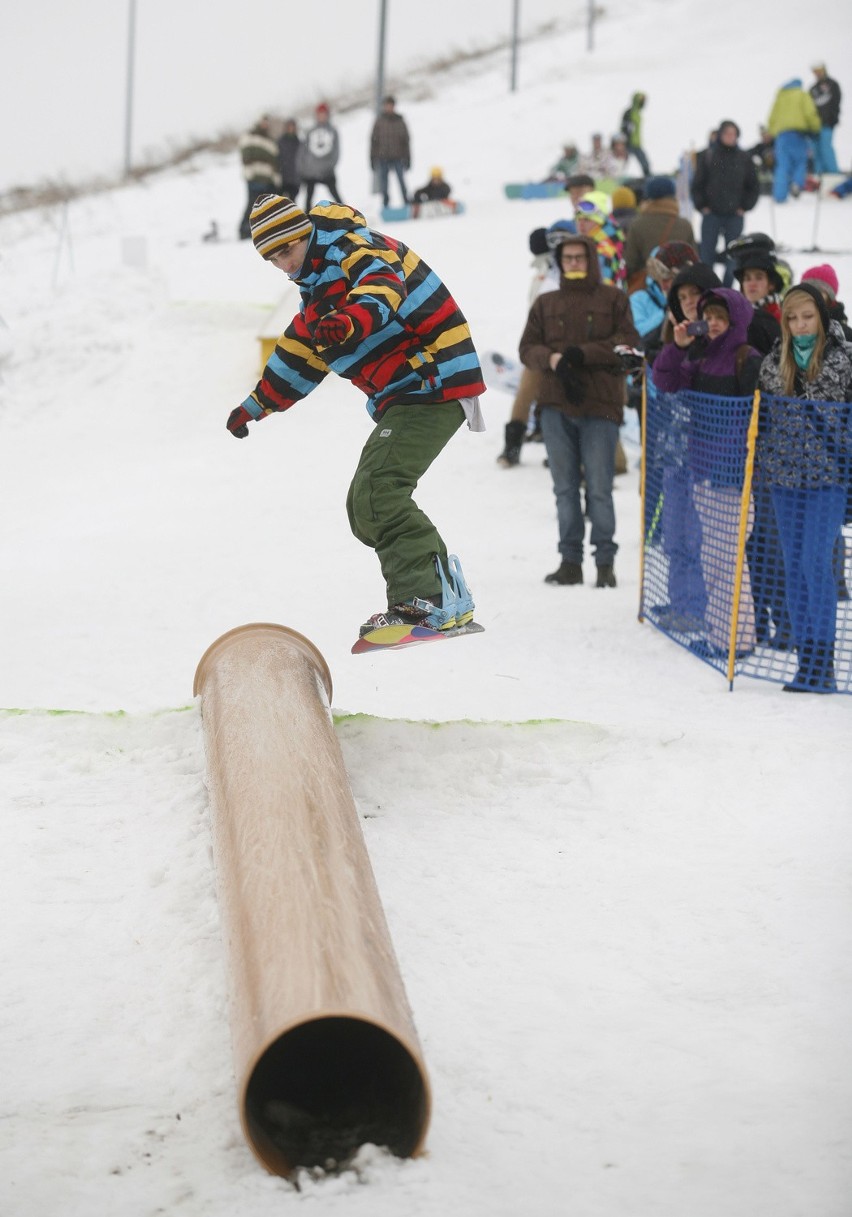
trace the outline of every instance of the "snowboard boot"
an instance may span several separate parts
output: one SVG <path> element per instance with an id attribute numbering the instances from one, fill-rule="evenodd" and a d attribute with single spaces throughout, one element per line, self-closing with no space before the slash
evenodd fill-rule
<path id="1" fill-rule="evenodd" d="M 616 580 L 614 572 L 614 566 L 611 564 L 602 564 L 597 567 L 596 588 L 616 587 Z"/>
<path id="2" fill-rule="evenodd" d="M 473 619 L 475 604 L 471 593 L 466 583 L 458 557 L 452 553 L 448 558 L 448 563 L 455 599 L 455 626 L 465 625 Z"/>
<path id="3" fill-rule="evenodd" d="M 402 625 L 419 626 L 440 631 L 452 629 L 456 623 L 454 601 L 446 608 L 429 600 L 414 597 L 408 600 L 397 604 L 382 612 L 372 615 L 360 628 L 359 633 L 361 637 L 375 630 L 386 627 Z"/>
<path id="4" fill-rule="evenodd" d="M 526 424 L 520 421 L 510 421 L 505 427 L 505 446 L 503 451 L 497 458 L 498 463 L 506 469 L 520 464 L 520 454 L 526 431 Z"/>
<path id="5" fill-rule="evenodd" d="M 557 570 L 546 576 L 544 581 L 549 584 L 570 585 L 583 584 L 583 578 L 582 566 L 578 563 L 570 562 L 563 560 L 560 566 Z"/>

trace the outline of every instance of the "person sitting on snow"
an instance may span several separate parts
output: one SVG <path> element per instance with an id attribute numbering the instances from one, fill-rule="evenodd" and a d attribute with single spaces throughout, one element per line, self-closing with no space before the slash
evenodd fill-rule
<path id="1" fill-rule="evenodd" d="M 416 189 L 413 196 L 413 202 L 418 203 L 449 199 L 451 192 L 451 186 L 443 179 L 443 170 L 439 167 L 432 167 L 429 180 L 423 187 Z"/>

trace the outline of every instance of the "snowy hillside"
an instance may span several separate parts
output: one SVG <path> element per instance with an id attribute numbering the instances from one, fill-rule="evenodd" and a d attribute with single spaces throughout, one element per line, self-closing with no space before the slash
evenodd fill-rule
<path id="1" fill-rule="evenodd" d="M 224 422 L 258 377 L 258 334 L 286 282 L 234 234 L 245 194 L 235 159 L 208 156 L 137 186 L 0 220 L 0 314 L 9 328 L 0 374 L 2 528 L 0 935 L 7 975 L 0 1007 L 0 1213 L 5 1217 L 180 1214 L 189 1217 L 318 1213 L 325 1217 L 556 1217 L 847 1217 L 852 1193 L 852 1060 L 847 1027 L 852 991 L 850 698 L 787 698 L 778 686 L 739 678 L 734 687 L 637 618 L 639 511 L 636 430 L 624 433 L 631 470 L 617 481 L 617 590 L 545 586 L 557 559 L 554 498 L 537 448 L 508 473 L 495 465 L 511 399 L 493 390 L 482 399 L 489 431 L 458 434 L 423 482 L 418 498 L 462 558 L 487 633 L 447 645 L 372 658 L 348 653 L 358 622 L 383 605 L 376 561 L 348 532 L 344 496 L 369 424 L 359 393 L 331 377 L 309 400 L 235 444 Z M 264 620 L 287 624 L 313 640 L 331 667 L 337 730 L 435 1094 L 426 1157 L 401 1162 L 369 1147 L 343 1176 L 286 1181 L 264 1175 L 244 1143 L 237 1120 L 199 708 L 192 698 L 193 672 L 208 644 L 235 625 Z M 428 95 L 400 98 L 414 136 L 417 183 L 437 161 L 468 206 L 464 217 L 395 227 L 445 278 L 468 315 L 478 347 L 514 352 L 527 307 L 529 230 L 562 214 L 560 202 L 507 202 L 502 182 L 543 173 L 565 140 L 611 129 L 635 87 L 649 93 L 647 143 L 654 168 L 665 169 L 724 116 L 756 135 L 777 85 L 824 56 L 852 99 L 852 75 L 830 52 L 850 42 L 852 10 L 834 5 L 830 35 L 789 0 L 748 6 L 774 15 L 748 68 L 730 49 L 743 5 L 613 0 L 599 22 L 592 57 L 581 25 L 524 49 L 524 88 L 509 95 L 505 54 L 435 79 Z M 829 260 L 852 301 L 852 204 L 805 196 L 780 208 L 762 199 L 748 227 L 774 233 L 796 271 Z M 343 195 L 378 222 L 366 168 L 367 110 L 341 117 Z M 852 120 L 835 141 L 846 165 L 852 155 Z M 229 239 L 202 243 L 212 219 Z"/>

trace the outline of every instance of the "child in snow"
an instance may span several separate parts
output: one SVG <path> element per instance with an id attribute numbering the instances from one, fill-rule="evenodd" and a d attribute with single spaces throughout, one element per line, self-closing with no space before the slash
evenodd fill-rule
<path id="1" fill-rule="evenodd" d="M 320 203 L 306 215 L 290 198 L 269 194 L 258 199 L 251 213 L 251 237 L 260 255 L 290 277 L 301 289 L 301 309 L 279 339 L 256 388 L 230 415 L 226 426 L 237 439 L 247 437 L 249 424 L 288 409 L 311 392 L 333 370 L 368 395 L 367 408 L 376 425 L 363 450 L 346 501 L 353 534 L 378 554 L 387 588 L 387 609 L 374 615 L 361 627 L 362 634 L 385 625 L 416 624 L 443 631 L 471 621 L 474 605 L 457 560 L 450 557 L 438 530 L 411 499 L 419 480 L 466 419 L 471 430 L 484 430 L 478 397 L 486 389 L 467 321 L 447 288 L 431 268 L 402 242 L 369 229 L 363 216 L 350 207 Z"/>

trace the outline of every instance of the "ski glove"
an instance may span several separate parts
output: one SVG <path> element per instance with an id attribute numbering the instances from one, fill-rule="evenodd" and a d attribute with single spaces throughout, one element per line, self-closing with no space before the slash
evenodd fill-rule
<path id="1" fill-rule="evenodd" d="M 332 313 L 319 320 L 314 330 L 314 338 L 316 343 L 324 347 L 339 345 L 345 342 L 354 333 L 354 327 L 352 321 L 342 313 Z"/>
<path id="2" fill-rule="evenodd" d="M 585 359 L 584 354 L 581 348 L 574 346 L 570 346 L 564 350 L 561 362 L 566 362 L 570 367 L 577 368 L 583 366 Z"/>
<path id="3" fill-rule="evenodd" d="M 234 409 L 229 416 L 227 423 L 227 429 L 237 438 L 243 439 L 249 435 L 247 423 L 252 420 L 252 416 L 247 412 L 243 406 Z"/>
<path id="4" fill-rule="evenodd" d="M 584 387 L 576 367 L 572 366 L 564 354 L 554 370 L 561 384 L 567 400 L 569 404 L 578 406 L 583 403 L 585 395 Z"/>

